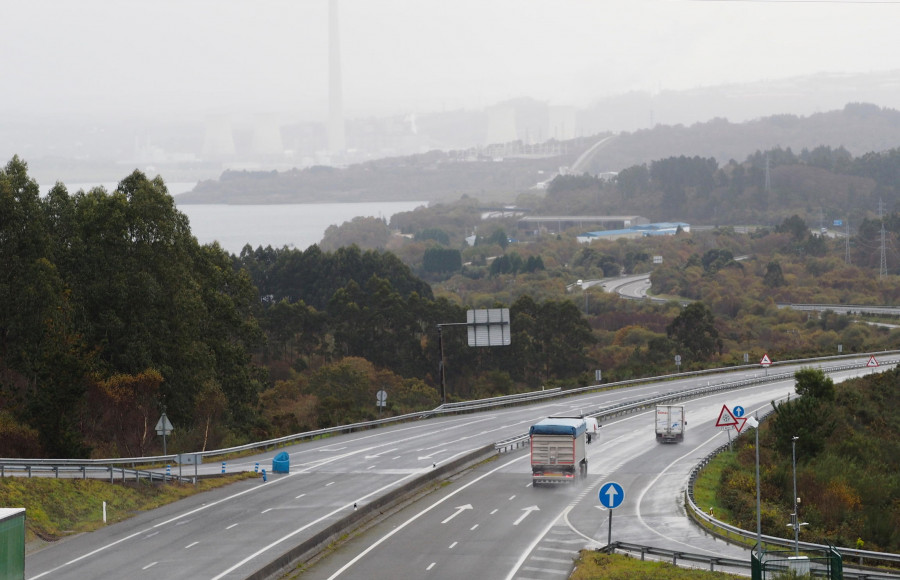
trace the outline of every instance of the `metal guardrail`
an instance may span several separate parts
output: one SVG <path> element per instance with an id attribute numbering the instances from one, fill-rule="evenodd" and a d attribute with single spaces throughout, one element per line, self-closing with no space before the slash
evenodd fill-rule
<path id="1" fill-rule="evenodd" d="M 524 399 L 529 400 L 533 397 L 541 397 L 545 396 L 550 397 L 557 395 L 563 390 L 559 387 L 548 389 L 543 389 L 540 391 L 513 394 L 496 397 L 467 401 L 443 404 L 436 408 L 435 411 L 441 411 L 453 409 L 466 409 L 480 405 L 487 404 L 494 406 L 498 403 L 505 403 Z"/>
<path id="2" fill-rule="evenodd" d="M 8 473 L 23 472 L 30 478 L 37 472 L 52 473 L 57 480 L 62 472 L 64 477 L 76 477 L 81 474 L 81 479 L 87 479 L 89 472 L 97 473 L 102 472 L 104 477 L 109 473 L 109 480 L 112 484 L 117 480 L 124 482 L 129 479 L 136 481 L 146 480 L 152 483 L 156 481 L 164 482 L 175 481 L 185 483 L 196 483 L 196 477 L 142 470 L 111 465 L 103 466 L 97 465 L 50 463 L 36 464 L 27 462 L 34 460 L 0 460 L 0 477 L 5 477 Z M 19 463 L 15 461 L 22 461 L 26 463 Z"/>
<path id="3" fill-rule="evenodd" d="M 357 431 L 391 423 L 428 418 L 437 415 L 452 414 L 538 401 L 549 398 L 565 397 L 587 392 L 631 386 L 654 382 L 717 374 L 725 374 L 742 370 L 759 369 L 759 365 L 740 365 L 733 367 L 710 369 L 635 379 L 610 383 L 602 383 L 574 389 L 564 390 L 557 388 L 472 401 L 446 404 L 431 410 L 315 430 L 223 449 L 192 453 L 205 459 L 256 450 L 267 450 L 296 442 L 340 433 Z M 160 464 L 176 462 L 177 454 L 160 456 L 102 459 L 30 459 L 0 458 L 0 470 L 9 467 L 26 467 L 39 468 L 45 466 L 95 467 L 100 466 L 128 467 L 134 470 L 136 465 Z M 679 400 L 689 397 L 692 392 L 712 392 L 716 389 L 737 388 L 759 381 L 784 380 L 789 374 L 771 375 L 730 383 L 722 383 L 705 387 L 710 391 L 687 390 L 641 401 L 646 406 L 656 401 Z M 802 364 L 808 362 L 822 363 L 828 361 L 861 357 L 860 353 L 826 357 L 773 362 L 771 366 Z M 627 403 L 584 414 L 595 416 L 601 412 L 614 412 Z M 860 364 L 843 367 L 828 367 L 827 372 L 848 368 L 858 368 L 866 365 Z M 900 350 L 873 352 L 872 355 L 900 354 Z"/>
<path id="4" fill-rule="evenodd" d="M 693 468 L 688 477 L 688 484 L 686 492 L 687 503 L 695 517 L 710 524 L 715 529 L 721 530 L 726 533 L 721 534 L 728 541 L 729 535 L 733 535 L 753 543 L 757 540 L 757 534 L 726 523 L 719 520 L 703 511 L 696 503 L 694 497 L 694 485 L 701 470 L 707 465 L 720 453 L 730 446 L 730 443 L 725 443 L 712 451 Z M 842 555 L 857 559 L 861 566 L 865 561 L 900 564 L 900 554 L 868 551 L 852 548 L 836 547 Z M 795 544 L 794 540 L 761 534 L 761 540 L 765 543 L 787 548 L 793 548 Z M 807 542 L 798 542 L 797 546 L 803 550 L 827 550 L 829 546 Z M 893 575 L 883 576 L 867 575 L 861 577 L 870 578 L 900 578 L 900 573 Z M 760 422 L 766 419 L 772 411 L 759 418 Z"/>
<path id="5" fill-rule="evenodd" d="M 784 303 L 776 303 L 777 308 L 787 308 L 800 311 L 832 311 L 836 313 L 857 314 L 867 313 L 897 316 L 900 312 L 900 306 L 866 305 L 834 304 L 806 304 Z"/>
<path id="6" fill-rule="evenodd" d="M 584 413 L 585 415 L 603 419 L 635 411 L 654 405 L 669 402 L 674 402 L 718 391 L 735 389 L 766 382 L 774 382 L 793 378 L 793 373 L 779 373 L 735 381 L 719 383 L 702 387 L 697 387 L 671 392 L 661 395 L 601 408 Z M 525 433 L 496 442 L 494 447 L 501 453 L 511 451 L 527 443 L 529 435 Z M 822 368 L 827 373 L 836 372 L 866 367 L 866 363 L 856 363 L 848 365 L 839 365 Z M 597 390 L 597 386 L 565 391 L 566 394 L 591 390 Z M 899 361 L 885 361 L 882 365 L 889 366 Z M 603 384 L 604 388 L 615 383 Z"/>
<path id="7" fill-rule="evenodd" d="M 600 548 L 596 551 L 607 554 L 622 553 L 633 555 L 640 554 L 640 560 L 645 561 L 647 556 L 656 556 L 658 560 L 670 562 L 674 565 L 679 565 L 679 561 L 707 564 L 710 571 L 715 571 L 717 566 L 721 568 L 736 568 L 742 570 L 748 570 L 752 567 L 750 561 L 691 553 L 617 541 Z M 844 567 L 843 572 L 843 578 L 855 580 L 895 580 L 899 577 L 895 574 L 849 569 Z M 783 567 L 783 571 L 787 571 L 787 567 Z"/>
<path id="8" fill-rule="evenodd" d="M 715 566 L 745 569 L 750 569 L 751 565 L 749 560 L 742 560 L 670 550 L 643 545 L 616 541 L 596 550 L 602 553 L 611 554 L 622 552 L 629 554 L 640 554 L 641 561 L 645 561 L 648 555 L 660 557 L 677 566 L 679 560 L 691 562 L 704 563 L 708 565 L 710 571 L 715 571 Z"/>

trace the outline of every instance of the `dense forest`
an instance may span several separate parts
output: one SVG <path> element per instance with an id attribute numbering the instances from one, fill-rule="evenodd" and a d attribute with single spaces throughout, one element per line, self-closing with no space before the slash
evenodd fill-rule
<path id="1" fill-rule="evenodd" d="M 773 225 L 795 213 L 811 225 L 832 226 L 835 220 L 858 227 L 866 219 L 877 215 L 879 210 L 896 210 L 900 201 L 900 148 L 854 157 L 843 147 L 820 146 L 795 153 L 790 149 L 777 148 L 753 153 L 742 162 L 730 161 L 722 165 L 714 158 L 678 156 L 625 168 L 611 181 L 588 175 L 566 175 L 556 177 L 550 185 L 547 196 L 539 201 L 528 197 L 520 198 L 521 203 L 541 215 L 642 215 L 653 221 L 683 221 L 695 224 L 730 225 Z"/>
<path id="2" fill-rule="evenodd" d="M 0 318 L 0 456 L 139 456 L 158 449 L 152 427 L 163 409 L 176 426 L 170 449 L 200 449 L 372 417 L 375 391 L 389 389 L 389 413 L 434 407 L 439 403 L 437 324 L 465 322 L 465 308 L 444 298 L 433 298 L 431 288 L 393 254 L 344 247 L 336 251 L 248 248 L 238 256 L 229 255 L 217 245 L 199 246 L 160 177 L 151 180 L 136 170 L 109 193 L 102 188 L 70 194 L 61 183 L 42 198 L 23 161 L 14 157 L 0 173 L 0 298 L 4 305 Z M 446 377 L 450 399 L 539 387 L 544 381 L 573 380 L 588 371 L 584 348 L 592 339 L 589 327 L 574 304 L 564 298 L 537 303 L 524 296 L 509 306 L 515 318 L 513 347 L 470 352 L 461 336 L 445 342 Z"/>

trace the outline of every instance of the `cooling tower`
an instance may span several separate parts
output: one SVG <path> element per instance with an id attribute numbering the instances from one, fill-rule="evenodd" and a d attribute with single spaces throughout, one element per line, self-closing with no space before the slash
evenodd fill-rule
<path id="1" fill-rule="evenodd" d="M 569 140 L 576 137 L 576 111 L 575 107 L 555 106 L 549 108 L 548 114 L 549 118 L 549 137 L 558 140 Z"/>
<path id="2" fill-rule="evenodd" d="M 207 119 L 203 148 L 203 157 L 207 159 L 220 159 L 235 156 L 235 147 L 230 119 L 225 116 L 215 116 Z"/>
<path id="3" fill-rule="evenodd" d="M 518 136 L 517 134 L 515 110 L 512 106 L 496 106 L 488 109 L 488 122 L 485 145 L 508 143 L 517 140 Z"/>

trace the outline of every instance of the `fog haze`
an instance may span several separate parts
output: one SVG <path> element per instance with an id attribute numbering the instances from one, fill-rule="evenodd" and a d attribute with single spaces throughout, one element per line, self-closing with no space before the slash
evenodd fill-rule
<path id="1" fill-rule="evenodd" d="M 339 0 L 344 115 L 347 119 L 488 107 L 507 98 L 532 97 L 553 106 L 583 107 L 600 98 L 638 90 L 653 93 L 822 73 L 865 73 L 898 70 L 900 3 L 867 1 L 491 0 Z M 6 123 L 52 122 L 33 139 L 52 137 L 54 122 L 136 122 L 159 126 L 172 123 L 203 123 L 213 116 L 272 115 L 281 123 L 326 122 L 328 114 L 328 1 L 161 0 L 146 2 L 44 0 L 6 3 L 0 23 L 0 53 L 5 55 L 0 107 Z M 23 143 L 0 143 L 0 153 L 27 155 Z"/>

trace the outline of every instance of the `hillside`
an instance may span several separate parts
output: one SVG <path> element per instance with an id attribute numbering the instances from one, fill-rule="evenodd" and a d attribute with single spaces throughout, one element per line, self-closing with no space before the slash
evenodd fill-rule
<path id="1" fill-rule="evenodd" d="M 179 203 L 306 203 L 410 200 L 445 201 L 471 195 L 482 200 L 511 200 L 554 176 L 560 168 L 572 165 L 579 156 L 607 134 L 602 134 L 553 144 L 537 155 L 517 144 L 500 144 L 485 149 L 447 152 L 435 151 L 418 155 L 383 159 L 340 168 L 316 166 L 307 169 L 279 172 L 227 171 L 219 179 L 200 182 L 194 190 L 178 197 Z M 622 133 L 592 155 L 584 167 L 588 173 L 620 170 L 673 156 L 713 157 L 721 166 L 732 160 L 742 161 L 756 152 L 777 147 L 797 152 L 822 146 L 845 149 L 853 155 L 883 151 L 900 145 L 900 112 L 864 104 L 850 104 L 839 110 L 809 116 L 781 115 L 740 123 L 719 119 L 686 127 L 659 125 L 650 130 Z"/>
<path id="2" fill-rule="evenodd" d="M 807 392 L 802 398 L 777 406 L 770 420 L 762 423 L 760 434 L 760 453 L 762 497 L 761 518 L 766 533 L 792 539 L 792 531 L 783 524 L 793 507 L 793 476 L 791 436 L 799 436 L 796 444 L 797 492 L 802 498 L 801 519 L 807 523 L 801 536 L 804 541 L 862 547 L 868 550 L 896 553 L 900 547 L 900 480 L 898 476 L 900 417 L 894 412 L 898 399 L 896 386 L 900 373 L 896 368 L 878 374 L 834 384 L 828 379 L 820 392 Z M 734 451 L 723 454 L 717 461 L 713 471 L 720 471 L 717 515 L 743 528 L 752 530 L 756 527 L 755 454 L 753 437 L 744 436 L 737 440 Z"/>
<path id="3" fill-rule="evenodd" d="M 842 147 L 855 157 L 870 152 L 880 152 L 900 145 L 900 112 L 892 109 L 883 109 L 873 105 L 855 103 L 846 105 L 843 109 L 816 114 L 806 117 L 791 115 L 776 115 L 741 123 L 732 123 L 723 117 L 691 125 L 658 125 L 652 129 L 620 134 L 613 146 L 599 149 L 591 159 L 588 172 L 620 171 L 628 167 L 673 156 L 700 157 L 712 157 L 722 166 L 731 160 L 742 161 L 755 152 L 775 148 L 790 149 L 797 153 L 804 149 L 814 149 L 820 146 Z"/>

